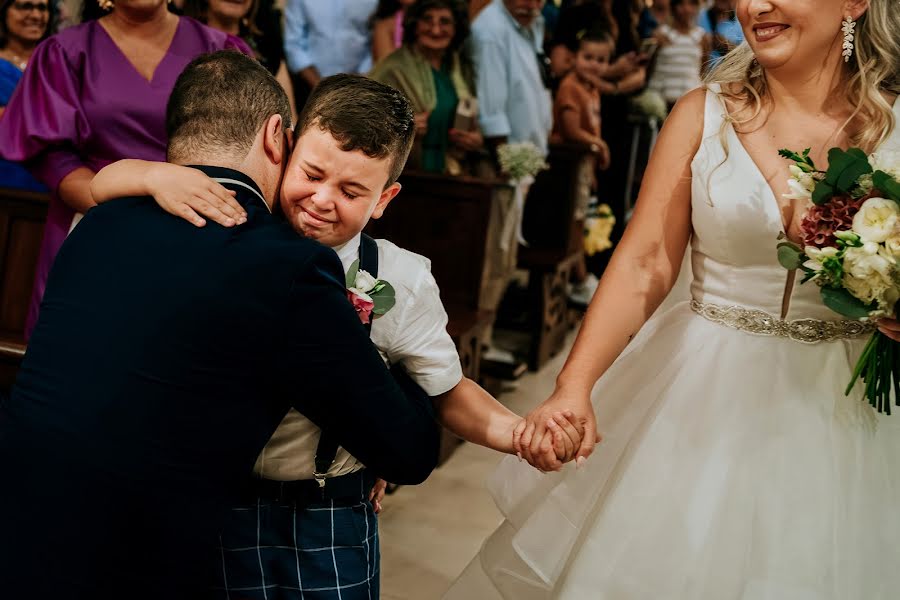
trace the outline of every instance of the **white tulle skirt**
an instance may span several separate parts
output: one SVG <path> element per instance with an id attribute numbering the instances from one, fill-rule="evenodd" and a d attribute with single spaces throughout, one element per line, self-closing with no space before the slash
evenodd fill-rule
<path id="1" fill-rule="evenodd" d="M 506 518 L 445 597 L 452 600 L 561 598 L 577 600 L 687 599 L 694 600 L 892 600 L 900 598 L 900 409 L 892 417 L 876 413 L 856 395 L 842 395 L 865 339 L 808 345 L 781 338 L 755 336 L 707 321 L 681 302 L 650 321 L 593 391 L 593 401 L 604 440 L 584 467 L 544 476 L 514 458 L 505 459 L 488 484 Z"/>

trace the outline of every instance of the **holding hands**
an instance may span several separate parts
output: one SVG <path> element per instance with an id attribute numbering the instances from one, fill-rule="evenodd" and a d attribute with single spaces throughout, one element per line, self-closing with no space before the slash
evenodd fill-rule
<path id="1" fill-rule="evenodd" d="M 596 428 L 596 418 L 588 396 L 581 397 L 558 387 L 552 396 L 536 408 L 518 424 L 513 433 L 513 445 L 517 454 L 541 471 L 559 471 L 563 464 L 575 459 L 577 467 L 582 465 L 600 440 Z"/>

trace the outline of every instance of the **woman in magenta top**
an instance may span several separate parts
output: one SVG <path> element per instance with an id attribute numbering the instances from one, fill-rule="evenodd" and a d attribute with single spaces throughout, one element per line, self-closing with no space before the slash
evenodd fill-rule
<path id="1" fill-rule="evenodd" d="M 49 187 L 52 194 L 25 331 L 26 340 L 37 319 L 39 306 L 51 264 L 77 216 L 95 205 L 90 193 L 90 180 L 99 169 L 116 160 L 130 158 L 164 161 L 166 157 L 165 114 L 167 101 L 178 75 L 191 60 L 201 54 L 224 49 L 234 49 L 253 55 L 243 41 L 187 18 L 181 18 L 169 12 L 165 0 L 116 0 L 113 8 L 102 17 L 68 29 L 47 39 L 37 47 L 0 123 L 0 157 L 24 163 L 34 175 Z"/>

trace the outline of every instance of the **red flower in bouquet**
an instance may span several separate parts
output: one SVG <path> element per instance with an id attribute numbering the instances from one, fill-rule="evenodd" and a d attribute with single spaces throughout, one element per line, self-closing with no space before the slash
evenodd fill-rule
<path id="1" fill-rule="evenodd" d="M 853 219 L 866 198 L 854 199 L 850 197 L 834 197 L 826 204 L 812 206 L 802 219 L 800 227 L 804 245 L 820 248 L 835 246 L 836 240 L 834 233 L 838 231 L 847 231 L 852 229 Z"/>

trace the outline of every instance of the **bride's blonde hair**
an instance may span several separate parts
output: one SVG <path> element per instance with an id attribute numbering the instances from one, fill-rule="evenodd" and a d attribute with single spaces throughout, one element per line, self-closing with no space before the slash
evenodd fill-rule
<path id="1" fill-rule="evenodd" d="M 882 92 L 900 93 L 900 11 L 896 5 L 897 0 L 870 0 L 870 6 L 857 22 L 854 54 L 847 66 L 844 92 L 854 110 L 844 127 L 851 122 L 862 123 L 861 127 L 850 137 L 851 144 L 870 152 L 877 148 L 891 133 L 896 125 L 892 107 L 885 99 Z M 765 75 L 748 44 L 744 42 L 724 57 L 720 64 L 707 75 L 705 83 L 720 85 L 719 96 L 730 101 L 737 109 L 733 113 L 749 115 L 745 118 L 726 117 L 723 130 L 730 124 L 740 125 L 755 119 L 761 112 L 768 93 Z"/>

